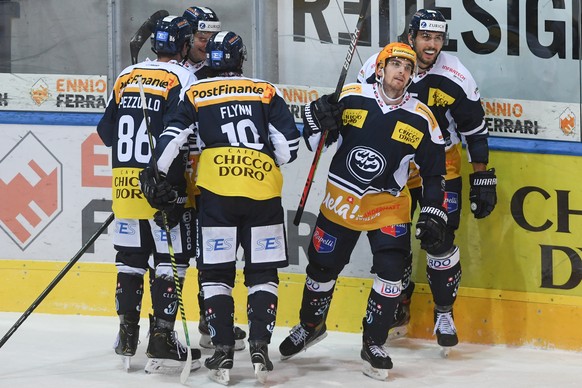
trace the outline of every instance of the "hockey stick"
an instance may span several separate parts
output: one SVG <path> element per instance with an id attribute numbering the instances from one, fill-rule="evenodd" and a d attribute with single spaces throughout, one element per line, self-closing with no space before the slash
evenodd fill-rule
<path id="1" fill-rule="evenodd" d="M 187 359 L 184 367 L 181 373 L 180 378 L 181 383 L 185 384 L 189 376 L 193 364 L 189 335 L 184 307 L 181 284 L 178 273 L 174 250 L 171 235 L 171 231 L 168 222 L 166 210 L 162 210 L 163 221 L 171 264 L 176 291 L 178 299 L 178 303 L 186 341 L 187 351 Z M 149 116 L 147 112 L 147 105 L 141 76 L 137 76 L 137 78 L 142 106 L 148 137 L 151 154 L 151 158 L 156 180 L 160 182 L 160 175 L 157 166 L 157 161 L 154 152 L 155 149 L 153 135 L 150 127 Z"/>
<path id="2" fill-rule="evenodd" d="M 136 64 L 138 61 L 138 54 L 141 48 L 145 42 L 155 30 L 156 22 L 160 19 L 165 17 L 169 15 L 169 12 L 165 10 L 158 10 L 147 19 L 137 31 L 131 39 L 130 42 L 130 48 L 131 60 L 132 64 Z"/>
<path id="3" fill-rule="evenodd" d="M 37 298 L 8 331 L 0 341 L 0 348 L 4 345 L 19 327 L 38 306 L 57 284 L 67 273 L 96 240 L 107 228 L 110 225 L 114 218 L 114 214 L 112 212 L 104 223 L 99 228 L 59 273 L 47 287 Z"/>
<path id="4" fill-rule="evenodd" d="M 346 57 L 342 67 L 339 79 L 334 93 L 333 98 L 338 99 L 343 87 L 357 44 L 366 15 L 370 4 L 370 0 L 363 0 L 354 34 L 353 32 Z M 310 190 L 319 160 L 328 134 L 328 130 L 324 129 L 314 155 L 312 163 L 298 207 L 293 221 L 294 225 L 298 226 L 300 222 Z"/>

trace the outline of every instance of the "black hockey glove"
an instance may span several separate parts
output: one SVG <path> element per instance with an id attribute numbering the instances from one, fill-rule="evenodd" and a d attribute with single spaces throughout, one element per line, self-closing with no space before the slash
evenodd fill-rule
<path id="1" fill-rule="evenodd" d="M 141 171 L 139 175 L 141 190 L 151 207 L 161 210 L 165 209 L 170 211 L 174 206 L 174 205 L 178 200 L 178 193 L 162 176 L 159 181 L 156 179 L 155 172 L 152 167 L 149 166 Z"/>
<path id="2" fill-rule="evenodd" d="M 165 211 L 168 225 L 169 229 L 173 229 L 177 225 L 179 224 L 181 220 L 185 210 L 183 204 L 176 204 L 171 210 L 158 210 L 154 215 L 154 221 L 160 228 L 165 229 L 163 213 Z"/>
<path id="3" fill-rule="evenodd" d="M 327 131 L 327 135 L 325 145 L 328 146 L 337 141 L 339 134 L 339 129 L 342 124 L 342 113 L 344 108 L 342 102 L 333 102 L 338 100 L 333 94 L 324 95 L 316 100 L 311 102 L 305 109 L 303 113 L 305 121 L 309 124 L 312 119 L 316 121 L 315 126 L 311 125 L 308 125 L 308 136 L 319 131 Z"/>
<path id="4" fill-rule="evenodd" d="M 470 208 L 475 218 L 479 219 L 487 217 L 494 209 L 497 202 L 496 186 L 497 180 L 495 173 L 495 169 L 492 168 L 486 171 L 476 172 L 469 175 L 470 181 Z"/>
<path id="5" fill-rule="evenodd" d="M 420 214 L 416 226 L 416 230 L 415 237 L 420 240 L 421 248 L 428 252 L 438 251 L 441 247 L 445 240 L 447 223 L 448 217 L 446 212 L 443 207 L 423 206 L 420 211 Z"/>

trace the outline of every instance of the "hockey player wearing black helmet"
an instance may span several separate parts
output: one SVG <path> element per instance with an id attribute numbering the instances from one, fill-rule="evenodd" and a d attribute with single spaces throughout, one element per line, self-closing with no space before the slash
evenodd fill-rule
<path id="1" fill-rule="evenodd" d="M 458 58 L 442 50 L 448 39 L 448 29 L 446 19 L 438 10 L 420 9 L 411 17 L 407 39 L 417 54 L 418 72 L 408 90 L 429 106 L 443 131 L 446 142 L 447 174 L 445 178 L 445 207 L 448 213 L 446 244 L 439 250 L 427 250 L 427 275 L 434 302 L 434 331 L 438 342 L 443 348 L 443 355 L 447 355 L 450 348 L 459 342 L 453 318 L 453 305 L 456 299 L 461 278 L 460 250 L 453 241 L 460 222 L 462 189 L 461 172 L 461 138 L 466 139 L 467 155 L 474 171 L 469 175 L 470 191 L 470 209 L 476 219 L 487 217 L 493 210 L 497 202 L 496 189 L 497 180 L 494 169 L 486 169 L 489 161 L 488 134 L 478 88 L 474 78 Z M 412 280 L 412 253 L 408 258 L 408 265 L 403 282 L 403 296 L 397 312 L 397 319 L 391 330 L 391 337 L 396 337 L 406 332 L 406 325 L 410 318 L 410 302 L 414 287 Z M 411 174 L 407 184 L 411 192 L 414 210 L 422 195 L 419 173 L 415 165 L 411 163 Z M 374 55 L 363 66 L 358 76 L 358 82 L 372 82 Z"/>
<path id="2" fill-rule="evenodd" d="M 192 6 L 184 11 L 183 16 L 188 20 L 191 25 L 194 38 L 194 42 L 188 53 L 187 60 L 182 63 L 183 66 L 193 73 L 197 80 L 205 79 L 214 74 L 208 65 L 206 58 L 206 46 L 209 38 L 215 33 L 221 31 L 221 24 L 215 12 L 210 7 L 202 7 Z M 211 340 L 210 333 L 204 314 L 203 305 L 203 291 L 199 282 L 199 291 L 197 295 L 198 303 L 200 310 L 200 314 L 198 330 L 201 336 L 199 341 L 200 347 L 212 349 L 214 346 Z M 246 332 L 239 327 L 235 325 L 235 350 L 243 350 L 245 347 Z M 195 145 L 197 139 L 191 138 L 191 146 L 189 169 L 197 167 L 200 152 Z M 193 178 L 188 182 L 189 190 L 197 199 L 200 192 L 196 185 L 195 181 L 196 173 L 193 171 L 189 171 L 189 175 Z"/>
<path id="3" fill-rule="evenodd" d="M 112 148 L 112 184 L 113 210 L 115 217 L 114 247 L 117 252 L 115 261 L 117 269 L 115 305 L 120 321 L 118 337 L 114 348 L 116 353 L 123 356 L 126 369 L 130 368 L 130 357 L 135 355 L 139 340 L 139 325 L 143 294 L 144 276 L 149 267 L 148 260 L 153 256 L 153 274 L 150 286 L 154 314 L 150 316 L 150 326 L 147 350 L 148 361 L 145 368 L 146 372 L 163 373 L 168 369 L 175 370 L 176 361 L 184 363 L 187 358 L 187 348 L 178 341 L 174 330 L 177 308 L 177 297 L 168 245 L 158 237 L 164 234 L 162 214 L 149 204 L 143 196 L 138 183 L 138 176 L 149 163 L 150 155 L 138 80 L 141 76 L 153 136 L 157 139 L 162 131 L 168 112 L 177 107 L 181 88 L 195 80 L 191 73 L 178 64 L 187 55 L 193 33 L 185 17 L 169 16 L 157 22 L 151 43 L 157 59 L 152 61 L 148 60 L 125 68 L 117 77 L 104 114 L 97 126 L 97 132 L 105 145 Z M 191 238 L 190 233 L 195 226 L 191 221 L 193 212 L 191 201 L 176 201 L 166 208 L 171 234 L 175 239 L 174 248 L 179 277 L 183 282 L 190 259 L 194 254 L 189 242 Z M 168 173 L 166 178 L 181 198 L 185 198 L 186 184 L 182 167 Z M 192 349 L 193 369 L 200 368 L 200 350 Z"/>
<path id="4" fill-rule="evenodd" d="M 187 61 L 183 65 L 195 74 L 197 79 L 203 79 L 208 77 L 208 69 L 205 62 L 206 58 L 206 45 L 211 35 L 221 31 L 221 23 L 215 12 L 210 7 L 202 7 L 192 6 L 184 11 L 183 16 L 191 24 L 194 41 L 192 46 L 188 53 Z"/>
<path id="5" fill-rule="evenodd" d="M 246 50 L 241 37 L 234 32 L 223 31 L 212 35 L 207 44 L 208 66 L 217 73 L 214 77 L 197 81 L 183 91 L 183 101 L 160 138 L 155 150 L 159 170 L 163 172 L 169 169 L 179 150 L 192 136 L 196 136 L 201 149 L 197 183 L 201 191 L 198 224 L 200 253 L 196 260 L 203 290 L 205 314 L 215 348 L 215 353 L 204 361 L 211 379 L 226 384 L 233 366 L 235 338 L 234 325 L 234 301 L 232 295 L 236 274 L 237 250 L 240 246 L 244 252 L 244 283 L 248 290 L 249 351 L 257 379 L 262 383 L 274 366 L 267 353 L 276 319 L 278 300 L 278 269 L 288 266 L 288 258 L 281 198 L 283 178 L 279 166 L 296 160 L 300 137 L 293 116 L 276 86 L 266 81 L 244 77 L 241 69 Z"/>

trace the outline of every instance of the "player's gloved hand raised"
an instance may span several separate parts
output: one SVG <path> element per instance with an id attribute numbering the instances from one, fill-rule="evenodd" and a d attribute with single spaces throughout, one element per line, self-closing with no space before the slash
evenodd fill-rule
<path id="1" fill-rule="evenodd" d="M 160 210 L 165 209 L 172 209 L 178 198 L 178 194 L 171 184 L 170 184 L 162 177 L 158 180 L 152 167 L 149 166 L 142 170 L 139 175 L 141 189 L 150 206 Z"/>
<path id="2" fill-rule="evenodd" d="M 339 135 L 339 129 L 342 124 L 342 113 L 344 108 L 342 103 L 337 101 L 337 96 L 334 94 L 323 95 L 323 96 L 306 106 L 303 115 L 304 120 L 308 125 L 304 127 L 304 132 L 307 127 L 307 136 L 322 131 L 327 131 L 327 135 L 325 145 L 327 146 L 336 141 Z M 314 119 L 316 123 L 309 122 Z"/>
<path id="3" fill-rule="evenodd" d="M 470 175 L 470 192 L 469 196 L 470 202 L 470 208 L 475 218 L 479 219 L 487 217 L 494 209 L 497 202 L 496 186 L 497 180 L 495 173 L 495 169 L 493 168 L 486 171 L 475 172 Z"/>
<path id="4" fill-rule="evenodd" d="M 423 206 L 420 211 L 420 214 L 416 226 L 416 230 L 415 237 L 420 240 L 421 248 L 430 253 L 440 250 L 445 240 L 448 217 L 446 212 L 442 206 Z"/>

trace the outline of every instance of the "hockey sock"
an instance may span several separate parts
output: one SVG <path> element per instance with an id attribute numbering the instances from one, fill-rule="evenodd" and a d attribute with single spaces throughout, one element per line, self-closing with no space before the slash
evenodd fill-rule
<path id="1" fill-rule="evenodd" d="M 212 341 L 216 346 L 221 345 L 234 346 L 235 342 L 234 335 L 234 299 L 229 295 L 218 294 L 204 300 L 205 318 L 208 324 L 210 330 Z"/>
<path id="2" fill-rule="evenodd" d="M 453 305 L 456 299 L 459 285 L 461 278 L 461 267 L 458 247 L 454 246 L 451 252 L 441 256 L 433 256 L 427 253 L 427 278 L 430 286 L 434 301 L 436 305 L 444 306 Z"/>
<path id="3" fill-rule="evenodd" d="M 307 276 L 303 292 L 302 303 L 300 313 L 300 321 L 312 327 L 319 325 L 325 319 L 332 300 L 334 290 L 335 280 L 331 280 L 324 283 L 320 283 Z"/>
<path id="4" fill-rule="evenodd" d="M 401 281 L 394 282 L 385 280 L 376 276 L 368 300 L 366 311 L 366 316 L 363 321 L 364 333 L 364 337 L 370 340 L 371 343 L 378 344 L 385 344 L 390 326 L 393 322 L 396 308 L 397 307 L 401 291 Z"/>
<path id="5" fill-rule="evenodd" d="M 177 314 L 178 304 L 178 296 L 175 287 L 174 279 L 164 276 L 158 276 L 153 280 L 151 295 L 152 293 L 152 299 L 153 309 L 155 317 L 167 321 L 174 322 Z"/>
<path id="6" fill-rule="evenodd" d="M 403 297 L 410 299 L 412 295 L 415 286 L 412 280 L 412 259 L 413 261 L 412 253 L 411 253 L 405 257 L 404 270 L 404 275 L 402 279 L 402 286 L 403 290 L 402 291 Z"/>
<path id="7" fill-rule="evenodd" d="M 250 287 L 249 290 L 247 312 L 250 330 L 249 337 L 249 341 L 255 340 L 270 342 L 273 330 L 275 326 L 278 300 L 277 291 L 277 286 L 274 282 Z"/>
<path id="8" fill-rule="evenodd" d="M 143 276 L 124 273 L 117 273 L 116 302 L 116 310 L 118 315 L 124 315 L 128 313 L 138 312 L 138 316 L 141 309 L 141 306 L 143 294 L 143 285 L 144 281 Z"/>

